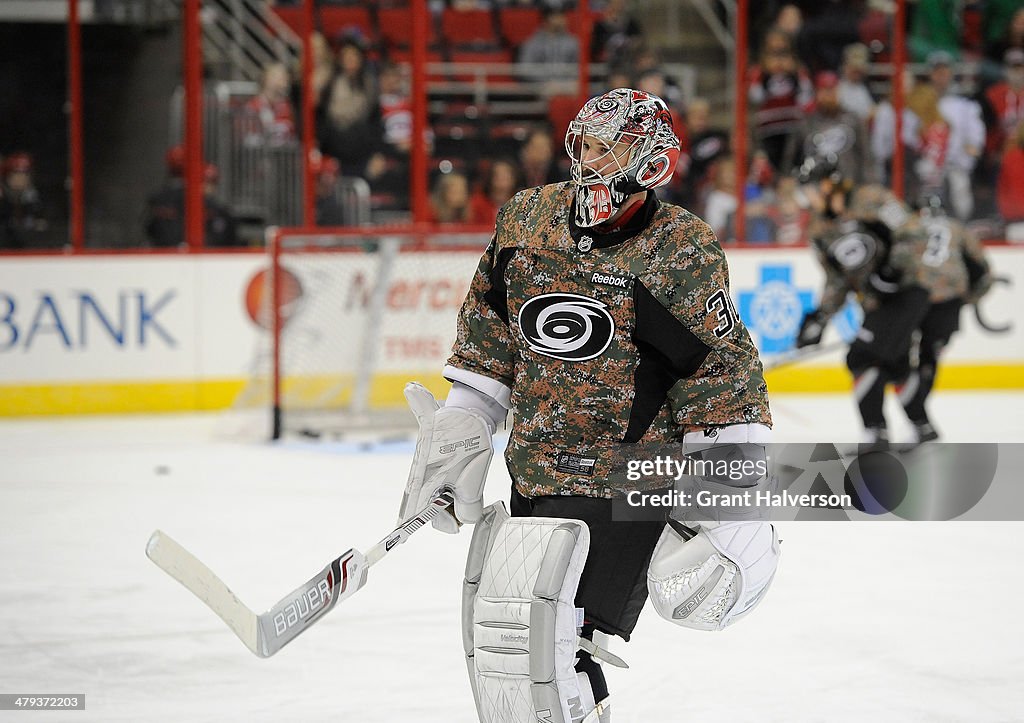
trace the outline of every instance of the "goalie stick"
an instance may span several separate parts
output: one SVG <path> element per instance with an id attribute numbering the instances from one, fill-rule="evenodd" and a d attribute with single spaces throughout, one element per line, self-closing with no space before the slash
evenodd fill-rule
<path id="1" fill-rule="evenodd" d="M 308 581 L 262 614 L 257 614 L 240 601 L 221 579 L 187 550 L 160 530 L 154 532 L 147 543 L 146 554 L 159 567 L 193 593 L 224 621 L 252 653 L 263 658 L 270 657 L 320 619 L 339 602 L 349 597 L 365 585 L 369 568 L 453 503 L 454 495 L 447 488 L 437 493 L 425 507 L 399 525 L 366 553 L 351 549 L 341 555 Z"/>

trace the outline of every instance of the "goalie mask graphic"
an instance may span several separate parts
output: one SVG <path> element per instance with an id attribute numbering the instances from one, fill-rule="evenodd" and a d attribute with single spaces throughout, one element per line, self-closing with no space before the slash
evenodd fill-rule
<path id="1" fill-rule="evenodd" d="M 630 195 L 664 185 L 671 179 L 680 153 L 680 145 L 672 126 L 671 112 L 659 97 L 638 90 L 619 88 L 587 101 L 570 124 L 565 137 L 565 147 L 572 161 L 571 178 L 576 187 L 576 223 L 582 227 L 592 227 L 609 220 Z"/>

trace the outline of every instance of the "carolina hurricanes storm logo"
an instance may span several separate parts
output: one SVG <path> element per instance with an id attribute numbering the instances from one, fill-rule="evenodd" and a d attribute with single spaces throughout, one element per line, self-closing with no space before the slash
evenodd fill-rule
<path id="1" fill-rule="evenodd" d="M 646 166 L 638 176 L 637 180 L 640 185 L 646 188 L 654 188 L 664 184 L 670 179 L 674 169 L 675 163 L 670 155 L 677 161 L 679 153 L 675 148 L 659 154 L 650 160 Z"/>
<path id="2" fill-rule="evenodd" d="M 518 317 L 518 325 L 530 349 L 540 354 L 567 361 L 585 361 L 601 355 L 608 347 L 614 333 L 614 322 L 606 304 L 597 300 L 574 294 L 555 293 L 542 295 L 531 298 L 521 307 Z"/>

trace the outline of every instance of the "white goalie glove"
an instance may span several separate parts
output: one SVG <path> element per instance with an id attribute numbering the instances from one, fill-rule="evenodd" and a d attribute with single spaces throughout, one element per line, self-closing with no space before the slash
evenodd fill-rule
<path id="1" fill-rule="evenodd" d="M 751 612 L 765 596 L 777 570 L 780 554 L 780 543 L 774 525 L 760 519 L 763 515 L 756 509 L 733 516 L 731 509 L 691 507 L 673 512 L 653 552 L 648 571 L 648 588 L 652 602 L 659 615 L 677 625 L 697 630 L 721 630 Z M 704 461 L 751 464 L 754 473 L 739 478 L 710 474 L 699 477 L 696 488 L 720 491 L 762 488 L 774 480 L 767 463 L 762 474 L 756 462 L 768 459 L 765 447 L 770 438 L 770 430 L 761 424 L 738 424 L 719 428 L 710 436 L 700 432 L 684 435 L 684 450 Z"/>
<path id="2" fill-rule="evenodd" d="M 766 522 L 701 522 L 695 531 L 671 519 L 654 550 L 648 572 L 648 588 L 654 607 L 661 617 L 684 627 L 701 630 L 721 630 L 750 612 L 764 597 L 775 575 L 780 555 L 779 540 L 774 527 Z"/>
<path id="3" fill-rule="evenodd" d="M 399 513 L 399 520 L 404 520 L 425 505 L 441 489 L 447 487 L 455 494 L 454 510 L 434 518 L 433 525 L 436 529 L 453 534 L 458 532 L 460 523 L 476 523 L 484 510 L 482 502 L 484 484 L 493 452 L 491 422 L 475 410 L 456 407 L 441 407 L 431 393 L 420 384 L 413 382 L 405 386 L 405 396 L 420 428 L 409 476 Z"/>

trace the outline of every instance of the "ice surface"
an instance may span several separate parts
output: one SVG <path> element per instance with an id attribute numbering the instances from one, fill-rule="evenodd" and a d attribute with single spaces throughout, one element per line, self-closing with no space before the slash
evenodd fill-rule
<path id="1" fill-rule="evenodd" d="M 249 605 L 262 611 L 350 546 L 366 549 L 391 529 L 410 460 L 408 443 L 367 451 L 337 443 L 268 443 L 225 439 L 223 414 L 0 422 L 0 692 L 87 694 L 86 712 L 0 714 L 0 720 L 139 721 L 334 721 L 380 723 L 475 721 L 462 653 L 459 614 L 462 572 L 469 535 L 447 536 L 425 529 L 371 571 L 369 585 L 269 661 L 256 658 L 195 598 L 147 560 L 143 548 L 153 528 L 164 529 L 208 564 Z M 1024 631 L 1019 602 L 1024 589 L 1020 550 L 1024 523 L 785 523 L 783 563 L 773 589 L 757 612 L 723 633 L 699 633 L 675 627 L 646 609 L 630 643 L 612 643 L 632 669 L 607 669 L 616 723 L 676 721 L 1017 721 L 1024 715 Z M 935 395 L 932 416 L 950 441 L 1024 441 L 1024 395 L 948 393 Z M 780 437 L 789 440 L 856 439 L 855 413 L 848 396 L 776 396 L 773 407 Z M 496 461 L 488 486 L 489 501 L 507 496 L 508 476 Z"/>

